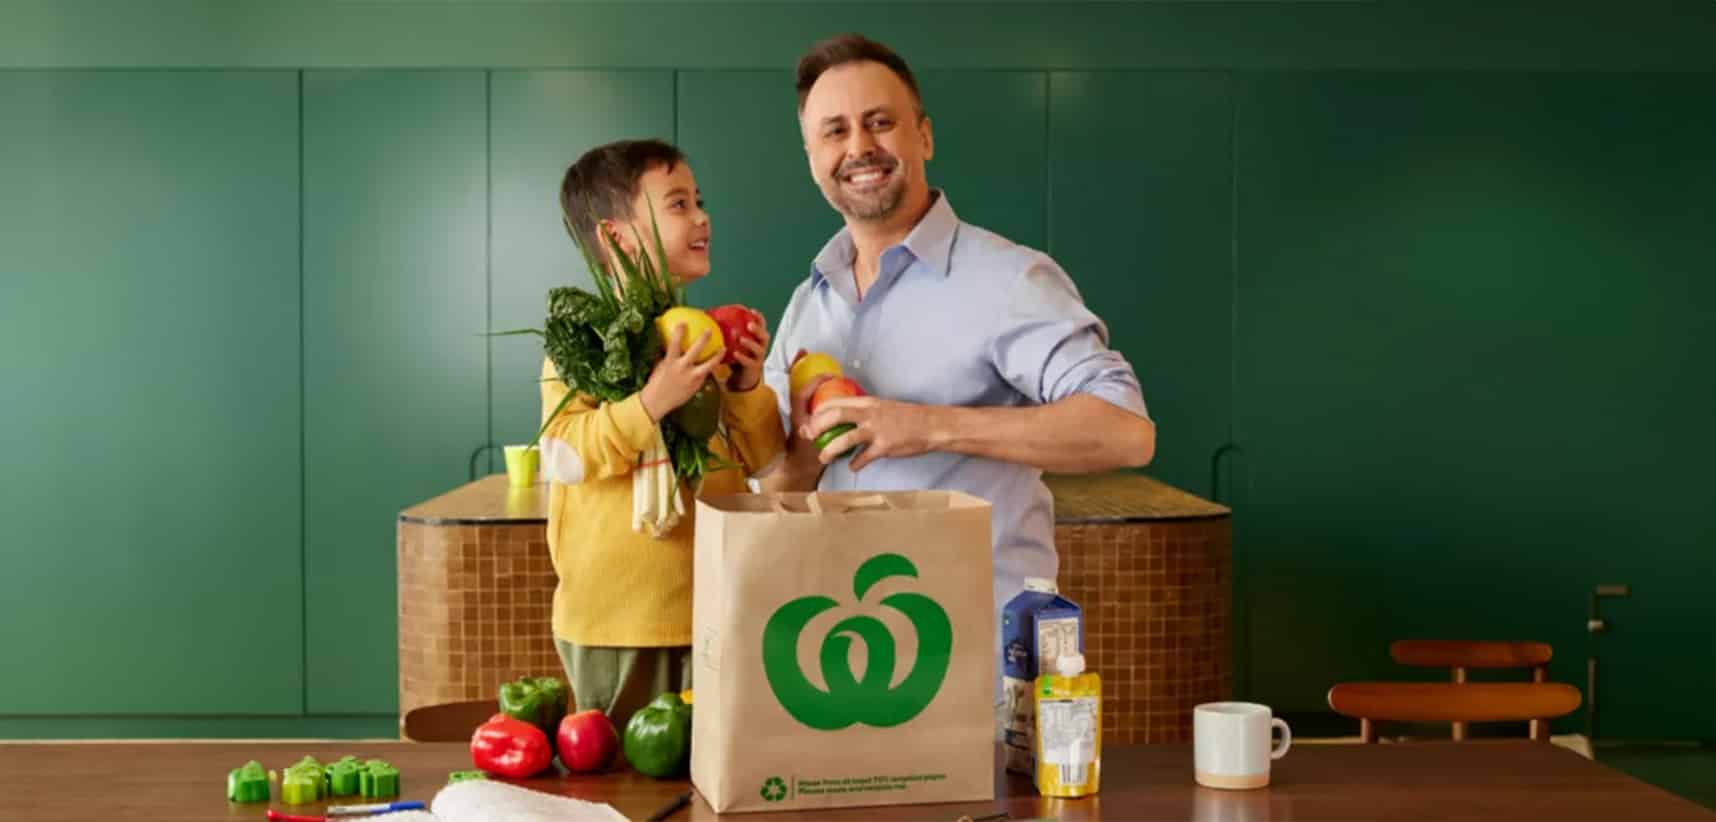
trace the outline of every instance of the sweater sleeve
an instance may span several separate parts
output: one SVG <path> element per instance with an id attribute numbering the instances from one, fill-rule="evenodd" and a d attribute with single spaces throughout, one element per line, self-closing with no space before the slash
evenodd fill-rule
<path id="1" fill-rule="evenodd" d="M 546 424 L 540 443 L 542 472 L 548 480 L 567 484 L 628 474 L 658 435 L 658 425 L 644 409 L 640 395 L 635 393 L 618 402 L 597 403 L 582 395 L 574 397 L 555 413 L 570 390 L 559 378 L 551 361 L 545 359 L 541 382 L 542 416 Z"/>
<path id="2" fill-rule="evenodd" d="M 778 410 L 776 393 L 764 382 L 759 382 L 758 386 L 749 391 L 739 392 L 728 391 L 724 394 L 723 412 L 737 457 L 744 464 L 748 477 L 762 474 L 785 450 L 785 433 Z"/>

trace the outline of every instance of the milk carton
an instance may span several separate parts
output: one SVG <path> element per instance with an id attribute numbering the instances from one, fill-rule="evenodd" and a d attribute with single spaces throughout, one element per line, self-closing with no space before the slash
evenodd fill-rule
<path id="1" fill-rule="evenodd" d="M 1058 658 L 1082 653 L 1082 614 L 1078 605 L 1058 595 L 1054 580 L 1031 578 L 1025 580 L 1025 590 L 1008 602 L 1003 610 L 1002 625 L 1003 718 L 1002 727 L 1007 770 L 1035 776 L 1034 738 L 1036 722 L 1032 688 L 1040 673 L 1054 673 Z"/>

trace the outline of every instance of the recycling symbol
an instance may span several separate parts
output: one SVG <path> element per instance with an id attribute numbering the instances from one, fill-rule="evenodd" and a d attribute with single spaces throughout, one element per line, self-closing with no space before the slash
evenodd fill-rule
<path id="1" fill-rule="evenodd" d="M 765 780 L 760 792 L 763 799 L 769 802 L 778 802 L 784 800 L 788 791 L 781 777 L 770 777 Z"/>

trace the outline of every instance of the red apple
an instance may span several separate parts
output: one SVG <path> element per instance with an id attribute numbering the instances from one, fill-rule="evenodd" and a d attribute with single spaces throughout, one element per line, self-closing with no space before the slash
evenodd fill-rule
<path id="1" fill-rule="evenodd" d="M 556 737 L 557 751 L 563 764 L 572 772 L 584 772 L 604 769 L 611 764 L 620 746 L 618 734 L 605 713 L 595 708 L 567 715 L 561 720 Z"/>
<path id="2" fill-rule="evenodd" d="M 756 339 L 747 326 L 754 322 L 760 325 L 763 319 L 758 312 L 739 304 L 728 304 L 713 309 L 707 312 L 720 328 L 725 344 L 724 364 L 732 364 L 736 359 L 737 353 L 742 350 L 739 343 L 743 339 Z"/>
<path id="3" fill-rule="evenodd" d="M 857 382 L 847 377 L 838 377 L 825 380 L 814 390 L 808 403 L 808 411 L 814 414 L 817 409 L 823 402 L 838 398 L 858 397 L 865 396 L 865 392 Z"/>

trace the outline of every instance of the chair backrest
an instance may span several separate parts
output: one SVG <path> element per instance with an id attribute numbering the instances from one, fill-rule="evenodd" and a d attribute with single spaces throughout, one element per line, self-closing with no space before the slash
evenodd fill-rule
<path id="1" fill-rule="evenodd" d="M 1451 671 L 1451 680 L 1456 683 L 1467 683 L 1469 669 L 1531 669 L 1531 681 L 1541 683 L 1546 681 L 1548 664 L 1553 655 L 1552 645 L 1540 642 L 1517 641 L 1416 640 L 1399 640 L 1390 645 L 1390 655 L 1396 663 L 1409 667 L 1446 668 Z M 1457 741 L 1466 739 L 1468 729 L 1466 721 L 1454 721 L 1452 725 L 1452 736 Z M 1547 737 L 1547 729 L 1533 719 L 1530 729 L 1532 738 Z"/>
<path id="2" fill-rule="evenodd" d="M 1377 721 L 1451 722 L 1453 740 L 1465 740 L 1469 722 L 1528 721 L 1532 740 L 1548 741 L 1548 720 L 1576 711 L 1583 700 L 1576 687 L 1546 681 L 1547 666 L 1554 652 L 1546 643 L 1439 640 L 1400 640 L 1390 645 L 1390 655 L 1399 665 L 1451 669 L 1450 683 L 1346 683 L 1335 686 L 1328 694 L 1329 705 L 1335 712 L 1361 720 L 1361 738 L 1366 742 L 1375 742 Z M 1512 669 L 1531 669 L 1531 683 L 1472 683 L 1467 680 L 1470 669 Z"/>
<path id="3" fill-rule="evenodd" d="M 1361 720 L 1361 733 L 1366 743 L 1376 740 L 1375 723 L 1381 721 L 1422 722 L 1475 722 L 1528 721 L 1533 723 L 1533 739 L 1547 741 L 1546 721 L 1569 714 L 1578 709 L 1582 700 L 1578 689 L 1561 683 L 1384 683 L 1367 682 L 1337 684 L 1328 694 L 1329 706 L 1338 713 Z"/>
<path id="4" fill-rule="evenodd" d="M 485 722 L 499 710 L 495 699 L 485 699 L 424 706 L 410 710 L 401 719 L 401 737 L 410 741 L 432 742 L 468 741 L 477 727 Z"/>
<path id="5" fill-rule="evenodd" d="M 1441 640 L 1399 640 L 1390 645 L 1390 655 L 1397 664 L 1413 667 L 1448 668 L 1454 671 L 1455 681 L 1464 681 L 1466 669 L 1532 669 L 1534 673 L 1533 681 L 1541 682 L 1547 666 L 1553 655 L 1552 647 L 1545 643 L 1535 642 L 1465 641 Z"/>

